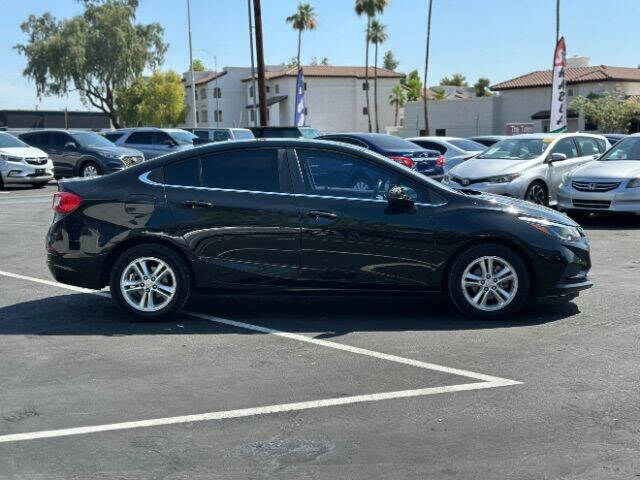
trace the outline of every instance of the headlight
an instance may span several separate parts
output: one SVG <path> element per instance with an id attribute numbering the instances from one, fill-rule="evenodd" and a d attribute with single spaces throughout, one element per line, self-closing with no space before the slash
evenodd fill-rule
<path id="1" fill-rule="evenodd" d="M 548 220 L 531 217 L 518 217 L 518 218 L 545 234 L 549 235 L 553 235 L 564 242 L 576 242 L 580 240 L 583 235 L 582 234 L 579 228 L 562 224 L 549 221 Z"/>
<path id="2" fill-rule="evenodd" d="M 0 154 L 0 158 L 3 160 L 13 162 L 22 162 L 23 160 L 23 158 L 22 157 L 18 157 L 2 154 Z"/>
<path id="3" fill-rule="evenodd" d="M 110 159 L 121 160 L 122 157 L 123 156 L 118 154 L 109 152 L 101 152 L 101 155 L 105 157 Z"/>
<path id="4" fill-rule="evenodd" d="M 489 177 L 488 181 L 491 183 L 508 183 L 514 180 L 520 176 L 519 172 L 514 174 L 504 175 L 499 176 Z"/>
<path id="5" fill-rule="evenodd" d="M 629 188 L 635 188 L 640 187 L 640 178 L 634 178 L 636 179 L 632 179 L 628 182 L 626 187 Z"/>

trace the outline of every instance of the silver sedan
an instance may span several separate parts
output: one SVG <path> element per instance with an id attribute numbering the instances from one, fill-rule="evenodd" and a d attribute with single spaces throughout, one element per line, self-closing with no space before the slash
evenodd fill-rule
<path id="1" fill-rule="evenodd" d="M 560 134 L 554 135 L 541 133 L 517 135 L 501 141 L 497 143 L 479 155 L 455 167 L 444 176 L 443 183 L 455 188 L 466 188 L 518 198 L 544 205 L 556 205 L 558 188 L 565 176 L 578 167 L 593 160 L 610 146 L 607 140 L 602 136 L 579 133 Z"/>
<path id="2" fill-rule="evenodd" d="M 575 170 L 566 178 L 558 192 L 558 207 L 564 210 L 578 213 L 601 212 L 627 212 L 640 213 L 640 134 L 635 134 L 621 140 L 605 154 L 597 160 L 589 163 Z"/>

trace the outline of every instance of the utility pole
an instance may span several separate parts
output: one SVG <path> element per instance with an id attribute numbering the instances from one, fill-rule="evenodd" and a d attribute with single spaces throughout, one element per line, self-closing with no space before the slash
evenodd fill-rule
<path id="1" fill-rule="evenodd" d="M 557 0 L 556 5 L 556 46 L 558 42 L 560 37 L 559 33 L 560 25 L 560 0 Z"/>
<path id="2" fill-rule="evenodd" d="M 188 22 L 189 53 L 190 69 L 190 81 L 192 106 L 193 106 L 191 114 L 192 118 L 193 128 L 197 127 L 197 109 L 196 102 L 195 83 L 193 66 L 192 49 L 191 24 L 190 8 L 191 0 L 187 0 Z"/>
<path id="3" fill-rule="evenodd" d="M 257 126 L 256 100 L 257 96 L 256 83 L 256 79 L 254 61 L 254 50 L 253 29 L 251 0 L 247 0 L 248 8 L 249 27 L 250 43 L 251 65 L 251 69 L 252 87 L 253 95 L 252 97 L 253 105 L 252 109 L 254 126 Z"/>
<path id="4" fill-rule="evenodd" d="M 265 71 L 263 45 L 261 14 L 260 0 L 254 0 L 254 15 L 255 23 L 256 45 L 257 62 L 258 72 L 259 105 L 260 111 L 260 126 L 267 126 L 268 122 L 267 117 L 266 90 L 265 79 Z"/>

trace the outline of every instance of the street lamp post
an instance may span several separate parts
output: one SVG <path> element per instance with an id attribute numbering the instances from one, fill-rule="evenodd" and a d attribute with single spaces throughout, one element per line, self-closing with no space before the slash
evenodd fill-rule
<path id="1" fill-rule="evenodd" d="M 197 109 L 196 102 L 195 83 L 193 66 L 192 47 L 191 24 L 190 7 L 191 1 L 187 0 L 188 26 L 189 50 L 190 72 L 191 99 L 193 108 L 191 113 L 193 126 L 195 129 L 197 126 Z"/>

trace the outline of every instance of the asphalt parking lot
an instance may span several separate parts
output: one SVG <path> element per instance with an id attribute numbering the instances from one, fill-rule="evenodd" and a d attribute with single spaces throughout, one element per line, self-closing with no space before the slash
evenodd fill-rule
<path id="1" fill-rule="evenodd" d="M 572 303 L 543 302 L 532 305 L 516 318 L 501 322 L 477 322 L 462 317 L 450 306 L 433 297 L 221 296 L 193 298 L 186 313 L 170 322 L 143 324 L 130 321 L 107 297 L 54 284 L 45 265 L 44 235 L 51 217 L 51 198 L 55 185 L 38 190 L 15 188 L 0 193 L 0 479 L 75 479 L 350 478 L 587 479 L 640 478 L 640 217 L 593 218 L 584 223 L 592 245 L 594 287 Z"/>

